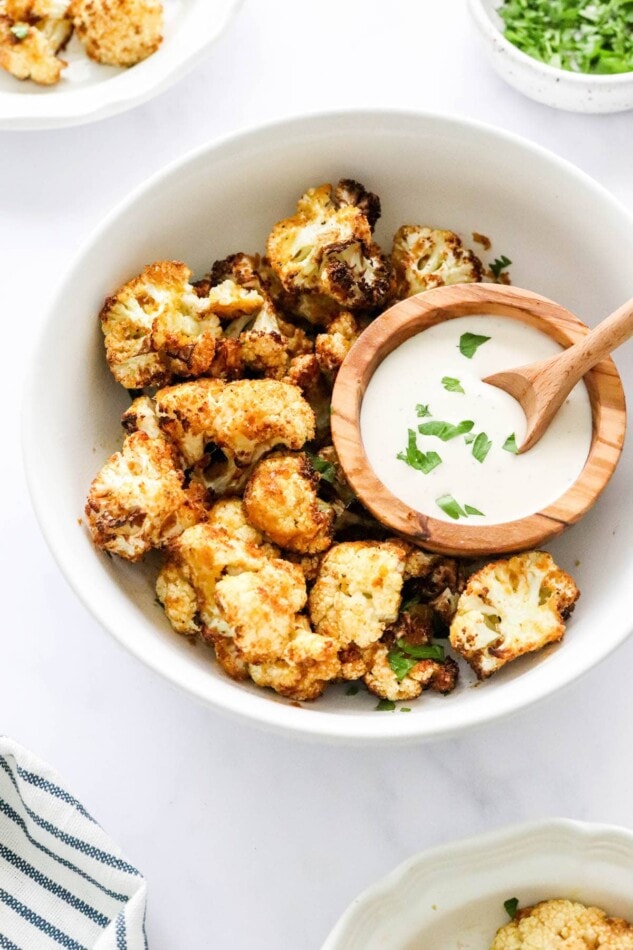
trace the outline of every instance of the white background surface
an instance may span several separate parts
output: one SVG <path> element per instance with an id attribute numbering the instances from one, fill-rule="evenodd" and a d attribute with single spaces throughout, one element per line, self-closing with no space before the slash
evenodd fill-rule
<path id="1" fill-rule="evenodd" d="M 356 893 L 418 849 L 511 822 L 556 815 L 633 825 L 633 758 L 631 754 L 633 641 L 563 694 L 509 721 L 439 745 L 375 750 L 308 745 L 262 734 L 213 714 L 172 689 L 121 650 L 75 600 L 48 553 L 31 512 L 20 464 L 18 396 L 42 312 L 73 253 L 116 201 L 171 159 L 221 134 L 271 118 L 344 106 L 402 106 L 466 115 L 508 128 L 573 160 L 633 209 L 633 114 L 594 118 L 556 112 L 521 97 L 496 78 L 480 55 L 463 0 L 326 0 L 306 2 L 248 0 L 205 64 L 169 92 L 131 113 L 92 126 L 49 133 L 0 134 L 0 315 L 3 342 L 1 507 L 2 651 L 0 662 L 0 728 L 50 762 L 149 880 L 148 934 L 152 950 L 318 948 L 334 921 Z"/>

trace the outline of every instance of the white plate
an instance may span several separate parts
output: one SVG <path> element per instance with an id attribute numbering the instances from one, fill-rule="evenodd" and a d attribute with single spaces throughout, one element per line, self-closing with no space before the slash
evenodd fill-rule
<path id="1" fill-rule="evenodd" d="M 141 103 L 157 94 L 179 79 L 205 55 L 239 7 L 241 0 L 164 0 L 165 14 L 164 40 L 157 52 L 144 61 L 129 69 L 121 69 L 98 64 L 88 57 L 78 39 L 73 37 L 68 47 L 60 56 L 69 63 L 58 84 L 51 87 L 40 86 L 30 81 L 20 81 L 0 69 L 0 130 L 46 129 L 85 123 L 117 114 Z"/>
<path id="2" fill-rule="evenodd" d="M 362 692 L 350 698 L 342 687 L 332 687 L 316 703 L 297 708 L 271 693 L 227 679 L 202 647 L 195 648 L 172 631 L 154 598 L 152 565 L 130 565 L 97 552 L 79 521 L 90 481 L 107 456 L 121 446 L 120 416 L 130 398 L 113 380 L 106 365 L 98 316 L 104 297 L 150 262 L 164 257 L 182 259 L 201 275 L 214 260 L 233 252 L 261 250 L 272 223 L 290 212 L 306 186 L 352 175 L 382 196 L 383 214 L 376 234 L 386 247 L 395 229 L 404 222 L 424 222 L 455 229 L 467 235 L 474 229 L 495 239 L 491 255 L 508 254 L 515 283 L 552 297 L 594 323 L 631 295 L 633 220 L 605 190 L 568 163 L 512 135 L 460 119 L 385 111 L 303 117 L 228 138 L 189 155 L 152 179 L 115 210 L 85 245 L 47 314 L 25 398 L 25 453 L 27 474 L 40 523 L 63 572 L 88 608 L 130 651 L 167 678 L 204 702 L 258 724 L 297 734 L 340 741 L 388 741 L 443 737 L 516 712 L 589 671 L 631 632 L 633 454 L 627 446 L 619 468 L 600 502 L 584 520 L 551 546 L 554 555 L 576 578 L 583 593 L 563 644 L 510 665 L 486 683 L 470 689 L 468 676 L 452 696 L 425 695 L 408 714 L 375 711 L 376 700 Z M 616 357 L 631 379 L 631 346 Z"/>
<path id="3" fill-rule="evenodd" d="M 488 950 L 498 928 L 508 922 L 503 902 L 516 896 L 523 907 L 544 900 L 562 897 L 603 908 L 608 914 L 633 920 L 633 834 L 626 829 L 560 819 L 513 827 L 428 850 L 410 859 L 354 900 L 328 937 L 321 950 Z"/>

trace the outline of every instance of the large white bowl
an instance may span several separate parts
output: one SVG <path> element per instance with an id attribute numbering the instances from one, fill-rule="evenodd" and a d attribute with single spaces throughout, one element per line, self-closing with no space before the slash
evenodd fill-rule
<path id="1" fill-rule="evenodd" d="M 504 37 L 505 24 L 497 12 L 504 0 L 468 0 L 470 12 L 480 35 L 483 47 L 493 67 L 500 77 L 526 96 L 544 104 L 569 111 L 588 113 L 612 113 L 633 109 L 633 71 L 616 74 L 594 74 L 580 73 L 554 67 L 528 55 Z"/>
<path id="2" fill-rule="evenodd" d="M 121 445 L 120 414 L 129 403 L 128 394 L 114 382 L 106 365 L 97 314 L 105 296 L 155 258 L 183 259 L 201 275 L 215 259 L 239 250 L 261 250 L 272 223 L 291 212 L 305 186 L 352 175 L 382 196 L 383 214 L 376 233 L 385 246 L 402 222 L 423 222 L 453 228 L 467 235 L 475 229 L 494 238 L 491 255 L 508 254 L 515 282 L 560 301 L 589 322 L 596 322 L 631 294 L 630 262 L 633 258 L 633 221 L 611 196 L 576 168 L 524 140 L 479 124 L 429 115 L 369 112 L 299 118 L 231 137 L 187 156 L 151 180 L 114 211 L 84 247 L 47 314 L 25 396 L 24 438 L 27 475 L 40 524 L 64 574 L 87 607 L 130 651 L 168 679 L 212 706 L 264 726 L 306 736 L 351 741 L 391 741 L 445 736 L 509 714 L 552 693 L 592 667 L 626 638 L 632 625 L 628 594 L 633 586 L 631 485 L 632 453 L 626 450 L 613 480 L 591 514 L 550 547 L 558 559 L 575 574 L 583 593 L 563 645 L 515 663 L 474 690 L 465 682 L 451 697 L 425 695 L 408 714 L 375 711 L 376 700 L 363 692 L 348 697 L 342 687 L 331 687 L 323 698 L 299 709 L 269 692 L 228 680 L 202 648 L 195 649 L 173 632 L 154 600 L 152 565 L 131 565 L 97 552 L 79 521 L 89 483 L 106 457 Z"/>
<path id="3" fill-rule="evenodd" d="M 507 828 L 426 851 L 408 860 L 353 901 L 328 937 L 321 950 L 484 950 L 488 950 L 497 929 L 509 921 L 503 903 L 515 896 L 524 907 L 543 900 L 565 898 L 600 907 L 611 915 L 633 920 L 633 834 L 625 829 L 558 819 Z"/>
<path id="4" fill-rule="evenodd" d="M 90 60 L 78 39 L 73 37 L 68 47 L 61 55 L 69 64 L 58 84 L 52 87 L 39 86 L 30 81 L 21 82 L 0 69 L 0 130 L 55 128 L 85 123 L 117 114 L 141 103 L 162 91 L 184 75 L 205 55 L 239 7 L 241 0 L 164 0 L 165 16 L 164 40 L 158 51 L 140 64 L 128 69 L 122 69 L 101 65 Z"/>

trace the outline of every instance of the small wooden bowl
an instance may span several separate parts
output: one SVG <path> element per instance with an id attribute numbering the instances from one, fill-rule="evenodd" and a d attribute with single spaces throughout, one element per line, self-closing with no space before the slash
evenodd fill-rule
<path id="1" fill-rule="evenodd" d="M 366 456 L 360 434 L 360 410 L 366 388 L 379 363 L 398 346 L 414 335 L 435 324 L 454 318 L 485 313 L 517 319 L 546 333 L 563 346 L 570 346 L 588 333 L 588 328 L 569 311 L 545 297 L 513 287 L 481 283 L 442 287 L 408 298 L 386 311 L 365 330 L 349 352 L 338 374 L 332 397 L 332 431 L 334 444 L 348 480 L 361 501 L 377 519 L 399 535 L 430 551 L 467 556 L 498 554 L 538 547 L 580 519 L 593 505 L 613 474 L 623 447 L 626 423 L 625 399 L 619 375 L 611 359 L 604 360 L 584 377 L 591 401 L 593 420 L 593 436 L 588 458 L 578 479 L 560 498 L 542 510 L 521 519 L 496 525 L 476 526 L 446 523 L 411 508 L 388 490 L 376 476 Z"/>

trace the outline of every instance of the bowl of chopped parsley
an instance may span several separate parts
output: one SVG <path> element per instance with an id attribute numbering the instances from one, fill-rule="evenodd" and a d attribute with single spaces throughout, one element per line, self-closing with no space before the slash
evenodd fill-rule
<path id="1" fill-rule="evenodd" d="M 573 111 L 603 113 L 633 109 L 633 0 L 469 0 L 470 9 L 482 37 L 492 64 L 499 75 L 525 95 L 551 106 Z"/>

